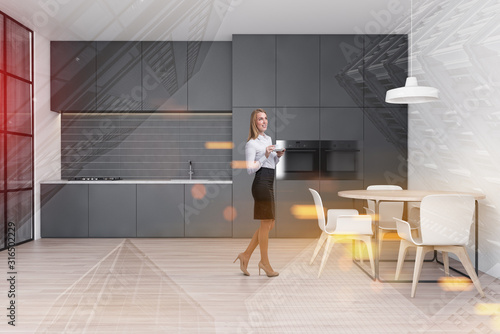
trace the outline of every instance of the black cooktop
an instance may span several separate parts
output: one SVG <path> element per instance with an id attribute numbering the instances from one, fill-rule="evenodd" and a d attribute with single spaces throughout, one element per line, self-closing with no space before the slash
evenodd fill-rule
<path id="1" fill-rule="evenodd" d="M 110 181 L 121 180 L 121 178 L 119 177 L 88 177 L 84 176 L 86 177 L 75 177 L 70 180 L 79 181 Z"/>

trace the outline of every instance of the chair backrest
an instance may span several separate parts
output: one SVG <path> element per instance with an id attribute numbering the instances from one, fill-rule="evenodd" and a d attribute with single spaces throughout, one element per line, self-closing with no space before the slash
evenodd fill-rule
<path id="1" fill-rule="evenodd" d="M 313 197 L 315 205 L 318 218 L 318 225 L 322 231 L 325 231 L 326 222 L 325 219 L 325 214 L 321 198 L 319 194 L 316 190 L 309 188 L 309 190 L 311 193 Z"/>
<path id="2" fill-rule="evenodd" d="M 379 206 L 379 226 L 383 228 L 389 228 L 396 229 L 396 224 L 393 218 L 394 217 L 402 219 L 404 207 L 404 202 L 381 202 Z M 367 190 L 402 190 L 402 187 L 395 185 L 372 185 L 367 187 Z M 375 201 L 371 200 L 367 200 L 367 204 L 369 209 L 373 212 L 375 212 Z"/>
<path id="3" fill-rule="evenodd" d="M 421 203 L 420 212 L 420 227 L 422 242 L 425 245 L 456 245 L 465 246 L 469 240 L 470 231 L 474 216 L 475 206 L 474 198 L 468 195 L 448 194 L 440 194 L 438 195 L 431 195 L 424 197 Z"/>

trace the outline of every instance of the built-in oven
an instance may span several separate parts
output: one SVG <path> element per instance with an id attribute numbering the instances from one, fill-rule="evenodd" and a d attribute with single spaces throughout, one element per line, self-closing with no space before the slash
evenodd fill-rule
<path id="1" fill-rule="evenodd" d="M 334 140 L 330 141 L 321 141 L 320 166 L 320 179 L 352 180 L 361 179 L 363 178 L 362 164 L 362 142 L 354 140 Z"/>
<path id="2" fill-rule="evenodd" d="M 320 142 L 316 140 L 276 140 L 276 148 L 285 148 L 286 150 L 285 154 L 281 157 L 279 162 L 276 167 L 276 178 L 279 180 L 303 180 L 318 179 L 320 172 Z"/>

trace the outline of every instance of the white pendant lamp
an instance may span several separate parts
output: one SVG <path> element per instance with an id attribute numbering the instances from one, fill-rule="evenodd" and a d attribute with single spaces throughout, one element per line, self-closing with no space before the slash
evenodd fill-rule
<path id="1" fill-rule="evenodd" d="M 439 96 L 439 90 L 433 87 L 423 86 L 418 86 L 417 78 L 412 76 L 412 63 L 410 58 L 410 76 L 406 78 L 405 86 L 393 89 L 387 91 L 385 100 L 387 103 L 400 104 L 412 104 L 430 102 L 438 100 Z M 410 28 L 410 32 L 411 38 L 413 37 L 412 28 L 412 14 L 413 0 L 411 3 Z M 410 40 L 410 57 L 412 54 L 412 44 Z"/>
<path id="2" fill-rule="evenodd" d="M 439 96 L 438 97 L 439 92 L 437 88 L 425 86 L 418 86 L 417 77 L 408 77 L 406 80 L 405 86 L 389 90 L 386 93 L 386 97 L 385 101 L 388 103 L 401 104 L 412 104 L 430 102 L 438 100 Z"/>

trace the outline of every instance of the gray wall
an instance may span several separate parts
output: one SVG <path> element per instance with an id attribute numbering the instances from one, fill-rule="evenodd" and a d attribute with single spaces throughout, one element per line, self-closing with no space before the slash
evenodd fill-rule
<path id="1" fill-rule="evenodd" d="M 192 161 L 194 172 L 193 178 L 201 179 L 214 178 L 222 180 L 231 180 L 231 149 L 207 149 L 205 145 L 209 142 L 232 142 L 232 113 L 222 114 L 164 114 L 104 114 L 93 115 L 63 114 L 61 120 L 62 133 L 61 140 L 62 179 L 70 179 L 77 176 L 112 177 L 120 177 L 124 179 L 155 179 L 188 178 L 188 160 Z"/>

